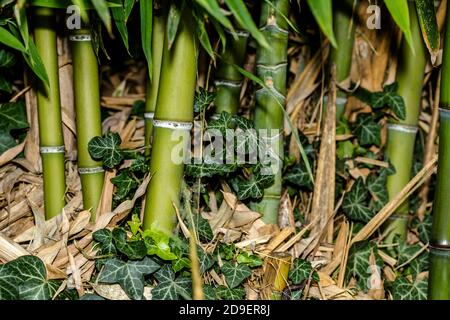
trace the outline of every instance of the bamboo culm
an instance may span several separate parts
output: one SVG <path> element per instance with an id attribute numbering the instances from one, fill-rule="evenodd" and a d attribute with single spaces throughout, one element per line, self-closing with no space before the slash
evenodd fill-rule
<path id="1" fill-rule="evenodd" d="M 104 179 L 104 173 L 102 162 L 92 159 L 88 150 L 88 144 L 91 139 L 102 134 L 100 97 L 99 76 L 98 61 L 92 45 L 90 32 L 87 28 L 75 32 L 69 36 L 71 42 L 73 61 L 73 73 L 77 136 L 78 164 L 81 180 L 84 210 L 91 210 L 91 220 L 95 221 L 97 208 L 102 194 Z"/>
<path id="2" fill-rule="evenodd" d="M 288 23 L 284 17 L 288 16 L 290 5 L 288 0 L 272 0 L 261 4 L 261 12 L 260 29 L 268 41 L 271 45 L 270 49 L 259 47 L 257 51 L 257 76 L 264 81 L 266 88 L 259 89 L 256 94 L 257 105 L 254 114 L 254 121 L 256 129 L 267 129 L 271 131 L 273 129 L 278 132 L 270 138 L 277 139 L 278 149 L 277 155 L 281 158 L 283 154 L 283 143 L 282 134 L 284 115 L 282 108 L 285 106 L 286 100 L 287 65 Z M 251 204 L 252 208 L 262 214 L 262 219 L 267 223 L 277 224 L 279 206 L 282 187 L 282 179 L 281 175 L 282 161 L 278 159 L 277 164 L 271 168 L 275 174 L 275 183 L 264 191 L 264 196 L 262 200 Z"/>
<path id="3" fill-rule="evenodd" d="M 170 51 L 167 47 L 167 35 L 165 41 L 159 90 L 153 125 L 153 138 L 150 163 L 152 177 L 147 190 L 143 225 L 144 229 L 156 228 L 169 234 L 173 232 L 176 219 L 176 212 L 174 206 L 179 207 L 180 190 L 183 179 L 183 154 L 189 142 L 189 133 L 192 126 L 194 98 L 196 79 L 196 60 L 197 56 L 192 18 L 184 11 L 175 41 Z"/>
<path id="4" fill-rule="evenodd" d="M 152 38 L 152 56 L 153 66 L 151 79 L 148 79 L 147 88 L 145 110 L 145 119 L 146 123 L 145 130 L 145 143 L 146 149 L 145 153 L 149 156 L 151 152 L 151 144 L 153 128 L 153 119 L 157 101 L 160 79 L 162 58 L 163 54 L 166 20 L 164 16 L 160 15 L 154 15 L 153 19 Z"/>
<path id="5" fill-rule="evenodd" d="M 417 131 L 426 61 L 426 48 L 422 36 L 414 3 L 410 1 L 409 6 L 410 10 L 411 29 L 414 45 L 414 53 L 404 38 L 402 41 L 397 74 L 398 88 L 398 94 L 404 99 L 406 110 L 406 120 L 392 121 L 388 124 L 388 134 L 386 156 L 396 170 L 395 174 L 387 176 L 387 187 L 389 199 L 393 199 L 404 187 L 410 181 L 412 168 L 415 140 Z M 386 242 L 391 243 L 398 237 L 403 242 L 406 238 L 409 209 L 409 204 L 407 199 L 396 211 L 391 217 L 386 225 L 388 232 Z"/>
<path id="6" fill-rule="evenodd" d="M 58 69 L 57 41 L 55 19 L 56 15 L 53 9 L 37 7 L 34 10 L 34 37 L 37 49 L 48 74 L 49 87 L 42 83 L 38 86 L 37 95 L 38 117 L 39 127 L 40 149 L 42 161 L 44 186 L 44 195 L 45 217 L 49 219 L 61 213 L 65 204 L 65 162 L 64 143 L 62 127 Z"/>
<path id="7" fill-rule="evenodd" d="M 242 86 L 243 76 L 233 65 L 242 66 L 245 59 L 248 39 L 249 35 L 248 32 L 242 31 L 237 31 L 234 33 L 228 32 L 226 45 L 217 70 L 215 84 L 217 91 L 214 104 L 216 113 L 219 114 L 224 111 L 232 114 L 236 114 L 239 108 L 240 102 L 240 94 Z"/>
<path id="8" fill-rule="evenodd" d="M 450 182 L 449 178 L 450 172 L 450 22 L 448 19 L 450 16 L 450 6 L 447 8 L 447 19 L 445 33 L 441 83 L 439 145 L 439 153 L 437 177 L 437 181 L 433 206 L 433 215 L 432 230 L 430 242 L 430 268 L 428 282 L 428 298 L 432 300 L 450 300 L 450 208 L 448 204 L 448 196 L 450 193 Z"/>

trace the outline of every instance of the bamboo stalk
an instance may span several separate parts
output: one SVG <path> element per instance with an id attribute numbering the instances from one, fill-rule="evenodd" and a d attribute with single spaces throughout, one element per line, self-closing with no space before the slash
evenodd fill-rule
<path id="1" fill-rule="evenodd" d="M 281 300 L 283 290 L 284 290 L 288 283 L 288 276 L 291 264 L 291 260 L 292 258 L 290 254 L 283 252 L 275 252 L 266 258 L 263 270 L 264 270 L 263 288 L 261 292 L 261 298 L 267 300 Z"/>
<path id="2" fill-rule="evenodd" d="M 433 207 L 433 219 L 432 232 L 430 242 L 430 266 L 428 294 L 428 298 L 432 300 L 450 300 L 450 210 L 448 204 L 448 197 L 450 190 L 450 181 L 447 176 L 450 174 L 450 81 L 450 22 L 448 19 L 450 16 L 450 5 L 447 9 L 447 20 L 445 30 L 441 86 L 440 107 L 439 152 L 438 163 L 437 182 Z"/>
<path id="3" fill-rule="evenodd" d="M 426 61 L 426 51 L 419 25 L 416 9 L 414 3 L 410 1 L 409 5 L 411 18 L 411 30 L 413 38 L 415 54 L 414 54 L 404 38 L 402 41 L 397 75 L 398 87 L 398 94 L 403 97 L 406 108 L 406 116 L 405 120 L 395 121 L 391 121 L 388 127 L 388 138 L 387 143 L 386 156 L 395 168 L 396 173 L 387 177 L 387 187 L 389 199 L 393 199 L 405 186 L 410 180 L 413 160 L 413 156 L 416 134 L 417 133 L 422 91 Z M 386 238 L 386 243 L 392 243 L 395 237 L 399 236 L 402 241 L 406 238 L 407 230 L 409 207 L 408 201 L 405 201 L 390 218 L 386 227 L 392 230 Z"/>
<path id="4" fill-rule="evenodd" d="M 232 114 L 236 114 L 239 108 L 240 102 L 240 94 L 242 86 L 243 76 L 234 66 L 235 65 L 242 66 L 244 62 L 249 34 L 244 31 L 237 31 L 233 34 L 229 31 L 224 52 L 221 57 L 221 61 L 217 70 L 215 83 L 217 91 L 215 101 L 215 111 L 219 114 L 224 111 Z M 234 38 L 235 35 L 237 39 Z"/>
<path id="5" fill-rule="evenodd" d="M 34 11 L 35 28 L 34 29 L 34 37 L 37 49 L 46 69 L 49 80 L 49 88 L 41 82 L 38 89 L 37 96 L 40 148 L 43 170 L 45 215 L 47 220 L 61 213 L 65 203 L 65 164 L 64 145 L 62 129 L 58 70 L 58 63 L 55 24 L 55 11 L 49 8 L 37 7 Z"/>
<path id="6" fill-rule="evenodd" d="M 184 11 L 175 42 L 170 50 L 165 43 L 162 63 L 160 84 L 157 103 L 153 125 L 154 136 L 151 154 L 151 171 L 152 177 L 147 190 L 144 220 L 144 229 L 148 229 L 153 226 L 167 233 L 172 233 L 176 219 L 176 215 L 173 204 L 178 207 L 184 166 L 183 159 L 175 159 L 181 150 L 186 150 L 186 145 L 189 141 L 189 131 L 192 126 L 194 96 L 196 80 L 196 59 L 197 53 L 194 38 L 194 33 L 192 18 Z"/>
<path id="7" fill-rule="evenodd" d="M 280 106 L 280 101 L 284 108 L 286 101 L 287 64 L 288 24 L 285 18 L 289 13 L 290 4 L 288 0 L 270 0 L 261 4 L 260 30 L 271 45 L 271 49 L 259 47 L 257 53 L 257 76 L 262 79 L 268 88 L 262 88 L 258 90 L 256 95 L 257 105 L 254 114 L 254 121 L 256 129 L 275 129 L 277 135 L 269 134 L 270 139 L 275 139 L 278 144 L 279 156 L 283 156 L 283 140 L 281 136 L 283 127 L 283 111 Z M 278 219 L 278 213 L 280 201 L 282 185 L 282 179 L 281 175 L 282 161 L 279 161 L 272 169 L 275 174 L 275 181 L 273 185 L 265 190 L 263 199 L 259 202 L 252 204 L 253 209 L 262 214 L 263 222 L 276 224 Z"/>
<path id="8" fill-rule="evenodd" d="M 164 16 L 160 15 L 154 15 L 153 19 L 152 40 L 152 55 L 153 67 L 151 80 L 149 79 L 147 84 L 147 88 L 145 110 L 145 118 L 146 122 L 145 133 L 145 144 L 146 148 L 145 152 L 148 157 L 151 152 L 151 144 L 153 128 L 153 119 L 157 101 L 160 80 L 161 66 L 163 54 L 166 20 Z"/>
<path id="9" fill-rule="evenodd" d="M 90 31 L 87 29 L 82 29 L 72 34 L 69 38 L 72 44 L 73 66 L 74 90 L 76 118 L 77 136 L 78 164 L 81 181 L 83 198 L 83 208 L 91 211 L 91 220 L 95 222 L 96 213 L 102 193 L 104 178 L 104 172 L 101 161 L 97 161 L 91 158 L 88 149 L 88 144 L 91 139 L 102 134 L 101 118 L 100 95 L 98 61 L 92 45 Z"/>

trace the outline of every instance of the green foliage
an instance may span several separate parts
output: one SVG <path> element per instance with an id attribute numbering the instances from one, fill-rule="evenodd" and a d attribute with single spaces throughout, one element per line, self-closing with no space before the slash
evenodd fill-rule
<path id="1" fill-rule="evenodd" d="M 374 116 L 370 114 L 360 114 L 357 119 L 354 130 L 355 133 L 361 146 L 368 146 L 373 145 L 380 146 L 381 142 L 381 128 L 379 124 L 375 120 Z"/>
<path id="2" fill-rule="evenodd" d="M 369 288 L 369 280 L 371 276 L 373 266 L 370 265 L 370 258 L 372 254 L 375 259 L 375 265 L 380 271 L 383 266 L 383 262 L 378 253 L 377 245 L 368 241 L 362 241 L 354 244 L 351 248 L 349 252 L 347 265 L 346 272 L 346 276 L 347 282 L 351 277 L 355 277 L 357 279 L 358 287 L 366 292 Z"/>
<path id="3" fill-rule="evenodd" d="M 311 263 L 308 261 L 298 258 L 294 260 L 292 269 L 289 272 L 289 277 L 288 275 L 289 280 L 291 280 L 293 284 L 299 284 L 303 282 L 305 280 L 307 280 L 311 278 L 313 282 L 319 282 L 319 276 L 317 272 L 313 269 Z"/>
<path id="4" fill-rule="evenodd" d="M 169 236 L 163 232 L 155 228 L 146 229 L 142 234 L 145 244 L 147 248 L 147 255 L 156 255 L 160 258 L 164 260 L 173 260 L 178 257 L 171 251 L 170 243 L 169 245 L 170 240 Z"/>
<path id="5" fill-rule="evenodd" d="M 385 0 L 384 2 L 394 20 L 403 32 L 406 39 L 409 45 L 414 52 L 413 46 L 413 42 L 410 23 L 410 17 L 408 4 L 408 0 Z"/>
<path id="6" fill-rule="evenodd" d="M 128 259 L 133 260 L 140 260 L 144 258 L 147 253 L 147 248 L 145 243 L 142 239 L 132 240 L 127 240 L 127 234 L 125 230 L 121 228 L 115 228 L 112 233 L 112 237 L 115 245 L 118 251 L 123 254 L 127 256 Z"/>
<path id="7" fill-rule="evenodd" d="M 114 196 L 116 200 L 121 200 L 125 198 L 131 191 L 135 190 L 138 186 L 138 181 L 126 171 L 121 171 L 117 176 L 111 179 L 111 182 L 117 187 Z"/>
<path id="8" fill-rule="evenodd" d="M 199 88 L 199 90 L 195 92 L 194 101 L 194 111 L 197 113 L 201 113 L 205 111 L 211 104 L 215 100 L 216 94 L 213 92 L 209 92 L 203 88 Z"/>
<path id="9" fill-rule="evenodd" d="M 216 293 L 218 297 L 222 300 L 241 300 L 243 299 L 245 295 L 245 291 L 244 289 L 239 287 L 237 288 L 229 288 L 225 286 L 220 286 L 216 289 Z"/>
<path id="10" fill-rule="evenodd" d="M 17 145 L 16 139 L 11 135 L 11 130 L 19 130 L 28 128 L 28 125 L 25 105 L 21 100 L 20 102 L 0 104 L 0 155 L 4 152 L 13 147 Z"/>
<path id="11" fill-rule="evenodd" d="M 60 281 L 48 280 L 45 265 L 40 259 L 34 256 L 22 256 L 12 261 L 0 266 L 0 300 L 51 300 L 56 293 L 60 285 Z"/>
<path id="12" fill-rule="evenodd" d="M 397 277 L 392 286 L 393 299 L 398 300 L 426 300 L 427 298 L 428 283 L 426 278 L 421 280 L 415 280 L 414 282 L 410 282 L 409 280 L 404 277 Z"/>
<path id="13" fill-rule="evenodd" d="M 239 176 L 231 180 L 231 184 L 233 188 L 236 192 L 239 200 L 254 199 L 258 199 L 264 196 L 264 189 L 270 186 L 274 183 L 274 175 L 264 175 L 259 172 L 251 175 L 249 179 L 244 178 Z"/>
<path id="14" fill-rule="evenodd" d="M 348 218 L 356 221 L 367 222 L 374 216 L 373 212 L 367 205 L 367 201 L 369 197 L 369 193 L 366 187 L 362 178 L 358 178 L 352 187 L 352 188 L 344 197 L 342 205 L 342 209 Z"/>
<path id="15" fill-rule="evenodd" d="M 158 285 L 152 289 L 152 300 L 176 300 L 180 299 L 180 296 L 188 300 L 191 295 L 191 291 L 192 283 L 190 278 L 184 277 L 180 277 L 176 278 L 174 273 L 170 266 L 165 265 L 155 274 L 155 278 L 159 281 Z"/>
<path id="16" fill-rule="evenodd" d="M 253 267 L 263 266 L 262 265 L 263 263 L 261 258 L 259 256 L 250 254 L 250 253 L 244 251 L 237 255 L 236 260 L 238 264 L 243 264 L 247 265 L 252 268 Z"/>
<path id="17" fill-rule="evenodd" d="M 234 264 L 230 262 L 225 262 L 222 267 L 221 270 L 225 277 L 225 279 L 230 289 L 233 289 L 240 285 L 242 282 L 252 274 L 251 270 L 248 266 L 240 264 Z"/>
<path id="18" fill-rule="evenodd" d="M 328 38 L 333 46 L 337 48 L 337 42 L 334 34 L 333 27 L 333 21 L 332 0 L 323 0 L 319 1 L 315 0 L 307 0 L 308 4 L 316 20 L 323 32 Z"/>
<path id="19" fill-rule="evenodd" d="M 103 160 L 103 165 L 107 168 L 113 168 L 122 162 L 123 158 L 123 155 L 120 149 L 121 141 L 120 135 L 117 133 L 108 133 L 101 137 L 95 137 L 89 142 L 88 146 L 89 152 L 92 158 L 96 160 Z"/>

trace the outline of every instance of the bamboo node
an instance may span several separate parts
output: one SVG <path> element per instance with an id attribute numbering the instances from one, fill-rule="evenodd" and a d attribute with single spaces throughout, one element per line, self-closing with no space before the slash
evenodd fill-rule
<path id="1" fill-rule="evenodd" d="M 84 34 L 82 35 L 73 35 L 69 36 L 69 40 L 75 42 L 88 42 L 92 41 L 91 35 L 89 34 Z"/>
<path id="2" fill-rule="evenodd" d="M 64 153 L 65 151 L 65 149 L 64 145 L 62 146 L 41 146 L 40 149 L 39 148 L 41 154 L 49 154 Z"/>
<path id="3" fill-rule="evenodd" d="M 391 123 L 389 124 L 388 125 L 388 130 L 392 130 L 402 132 L 414 134 L 416 134 L 418 130 L 418 127 L 416 126 L 407 125 L 403 124 L 395 124 Z"/>
<path id="4" fill-rule="evenodd" d="M 153 122 L 153 126 L 155 127 L 171 129 L 176 130 L 191 130 L 193 126 L 193 123 L 191 122 L 172 121 L 166 120 L 160 120 L 154 119 Z"/>
<path id="5" fill-rule="evenodd" d="M 88 174 L 103 173 L 105 171 L 103 167 L 99 167 L 85 168 L 82 167 L 78 168 L 79 175 Z"/>

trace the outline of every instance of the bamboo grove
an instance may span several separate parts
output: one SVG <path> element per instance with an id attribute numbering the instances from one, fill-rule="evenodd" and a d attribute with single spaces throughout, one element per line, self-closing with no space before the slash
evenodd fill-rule
<path id="1" fill-rule="evenodd" d="M 142 300 L 151 281 L 152 299 L 249 299 L 290 300 L 318 298 L 357 287 L 357 298 L 450 300 L 450 220 L 448 175 L 450 171 L 450 25 L 448 0 L 385 0 L 374 3 L 364 0 L 222 0 L 72 0 L 3 0 L 0 9 L 0 299 L 48 299 L 58 288 L 56 280 L 70 278 L 78 298 L 103 296 L 95 285 L 88 294 L 84 290 L 92 276 L 103 284 L 118 284 L 128 298 Z M 43 291 L 30 286 L 18 263 L 55 273 L 64 267 L 71 271 L 54 279 L 41 272 Z M 9 276 L 25 283 L 11 289 Z M 70 297 L 69 288 L 58 291 Z"/>

